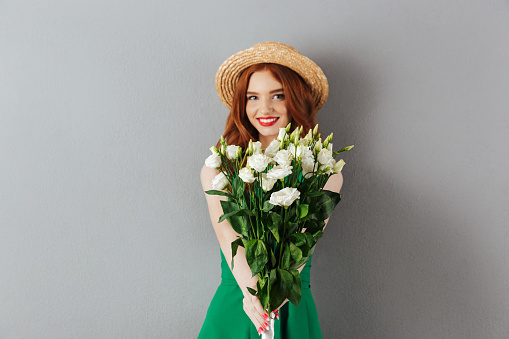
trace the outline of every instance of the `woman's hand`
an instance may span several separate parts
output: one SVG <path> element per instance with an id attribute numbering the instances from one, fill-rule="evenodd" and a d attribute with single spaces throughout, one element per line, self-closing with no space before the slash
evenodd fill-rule
<path id="1" fill-rule="evenodd" d="M 243 302 L 243 309 L 255 326 L 259 334 L 265 331 L 269 327 L 268 322 L 269 316 L 267 311 L 263 310 L 262 306 L 258 298 L 259 297 L 254 296 L 247 292 L 245 292 Z"/>

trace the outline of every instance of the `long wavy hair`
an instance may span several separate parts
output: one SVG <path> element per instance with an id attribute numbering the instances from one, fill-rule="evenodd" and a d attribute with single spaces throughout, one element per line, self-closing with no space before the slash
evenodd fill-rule
<path id="1" fill-rule="evenodd" d="M 302 126 L 304 135 L 316 125 L 316 113 L 313 99 L 310 88 L 298 74 L 292 70 L 279 64 L 263 63 L 250 66 L 242 73 L 237 84 L 235 91 L 231 110 L 225 124 L 225 131 L 223 135 L 228 144 L 238 145 L 245 149 L 248 146 L 249 140 L 257 141 L 259 136 L 257 130 L 250 122 L 247 116 L 246 111 L 247 96 L 246 95 L 251 75 L 258 71 L 269 71 L 275 79 L 281 83 L 284 91 L 286 107 L 287 111 L 291 117 L 292 131 L 298 126 Z"/>

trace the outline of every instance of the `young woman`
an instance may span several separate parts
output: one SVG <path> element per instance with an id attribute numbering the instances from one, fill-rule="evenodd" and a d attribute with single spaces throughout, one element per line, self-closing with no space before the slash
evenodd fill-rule
<path id="1" fill-rule="evenodd" d="M 316 124 L 316 114 L 326 101 L 328 93 L 328 83 L 322 71 L 316 64 L 292 47 L 281 43 L 266 42 L 258 44 L 227 59 L 220 67 L 216 76 L 216 88 L 220 98 L 230 111 L 226 121 L 224 136 L 228 144 L 240 145 L 245 150 L 250 140 L 260 141 L 263 149 L 278 136 L 279 129 L 291 122 L 293 128 L 303 125 L 305 134 Z M 253 277 L 244 255 L 244 249 L 240 246 L 235 257 L 234 270 L 229 265 L 232 257 L 231 243 L 239 236 L 226 221 L 218 223 L 218 219 L 222 215 L 221 196 L 206 195 L 210 218 L 221 249 L 221 257 L 222 281 L 210 304 L 205 321 L 199 335 L 199 339 L 231 339 L 259 338 L 259 333 L 268 328 L 268 314 L 262 307 L 258 298 L 248 293 L 246 287 L 256 288 L 257 276 Z M 288 338 L 295 339 L 322 338 L 316 310 L 309 284 L 311 260 L 301 269 L 302 289 L 302 298 L 298 307 L 286 302 L 276 311 L 279 318 L 274 329 L 276 339 Z M 204 166 L 201 172 L 201 180 L 204 191 L 212 189 L 212 179 L 219 173 L 215 170 Z M 343 181 L 341 173 L 330 176 L 325 188 L 339 193 Z"/>

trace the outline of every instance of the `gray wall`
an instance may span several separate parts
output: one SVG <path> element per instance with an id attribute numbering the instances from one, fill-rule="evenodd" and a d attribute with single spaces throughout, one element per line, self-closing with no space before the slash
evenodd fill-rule
<path id="1" fill-rule="evenodd" d="M 509 2 L 501 0 L 359 1 L 251 1 L 195 2 L 151 0 L 139 1 L 0 1 L 0 338 L 195 338 L 219 281 L 219 248 L 211 227 L 199 181 L 199 168 L 223 129 L 226 112 L 215 92 L 214 75 L 221 62 L 233 53 L 262 41 L 279 41 L 291 44 L 322 66 L 330 82 L 330 99 L 318 116 L 324 133 L 334 131 L 336 146 L 355 144 L 355 150 L 345 155 L 343 198 L 314 255 L 312 285 L 325 338 L 506 338 L 509 331 L 508 163 L 509 107 Z"/>

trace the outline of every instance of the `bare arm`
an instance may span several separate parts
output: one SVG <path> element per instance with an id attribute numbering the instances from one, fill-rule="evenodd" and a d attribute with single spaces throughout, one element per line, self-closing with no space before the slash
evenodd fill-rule
<path id="1" fill-rule="evenodd" d="M 329 179 L 324 187 L 325 190 L 328 190 L 334 192 L 339 193 L 343 183 L 343 177 L 341 172 L 338 173 L 333 175 L 329 178 Z M 326 219 L 324 229 L 327 224 L 329 220 L 330 219 Z"/>
<path id="2" fill-rule="evenodd" d="M 267 314 L 263 309 L 257 297 L 253 296 L 247 291 L 247 286 L 256 290 L 257 276 L 252 277 L 252 272 L 246 261 L 244 248 L 239 246 L 236 256 L 234 258 L 234 269 L 231 271 L 244 295 L 244 310 L 251 320 L 257 329 L 263 328 Z M 232 256 L 231 246 L 231 242 L 237 239 L 240 235 L 236 233 L 226 220 L 220 223 L 218 221 L 220 217 L 223 213 L 220 201 L 226 199 L 225 197 L 213 195 L 205 194 L 211 221 L 213 227 L 221 249 L 230 268 Z M 203 165 L 201 172 L 201 179 L 203 190 L 213 190 L 211 182 L 218 172 Z"/>

